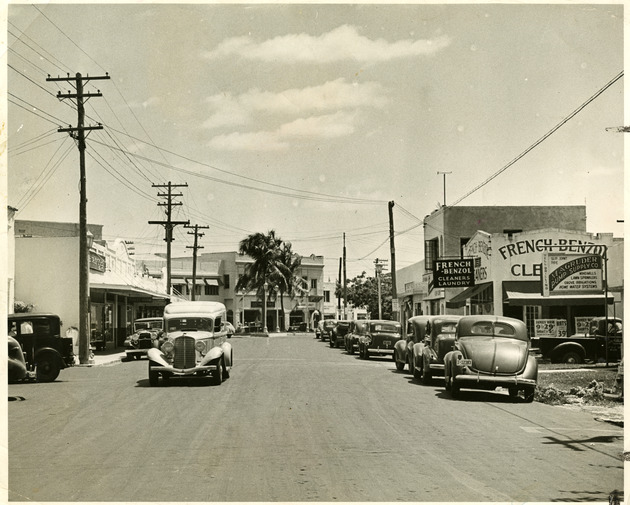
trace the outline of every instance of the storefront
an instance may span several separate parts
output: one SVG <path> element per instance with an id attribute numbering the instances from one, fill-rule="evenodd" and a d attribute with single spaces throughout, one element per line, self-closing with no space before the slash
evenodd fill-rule
<path id="1" fill-rule="evenodd" d="M 566 230 L 546 229 L 514 234 L 489 234 L 479 230 L 464 247 L 464 256 L 474 259 L 475 284 L 447 301 L 447 307 L 453 309 L 465 307 L 465 314 L 490 314 L 503 315 L 520 319 L 527 323 L 528 331 L 533 334 L 536 320 L 551 319 L 566 321 L 567 331 L 571 335 L 577 331 L 578 322 L 587 318 L 608 314 L 613 315 L 615 303 L 613 294 L 605 290 L 606 283 L 618 283 L 616 279 L 605 278 L 608 263 L 624 262 L 621 254 L 605 254 L 622 239 L 613 239 L 612 234 L 596 235 Z M 542 282 L 544 261 L 555 254 L 565 256 L 574 263 L 585 262 L 589 258 L 602 258 L 596 261 L 597 268 L 584 269 L 582 273 L 581 286 L 575 281 L 568 285 L 573 286 L 559 293 L 545 293 Z M 609 271 L 621 271 L 624 269 L 613 268 Z M 584 289 L 587 280 L 591 285 Z"/>

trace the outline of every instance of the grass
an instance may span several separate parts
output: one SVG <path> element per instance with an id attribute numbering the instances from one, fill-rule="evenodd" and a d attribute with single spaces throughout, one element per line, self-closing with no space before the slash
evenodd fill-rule
<path id="1" fill-rule="evenodd" d="M 607 366 L 602 364 L 594 365 L 555 365 L 541 364 L 539 368 L 538 383 L 536 394 L 536 400 L 543 403 L 558 404 L 569 403 L 570 399 L 579 398 L 583 403 L 591 405 L 610 406 L 619 404 L 618 402 L 606 397 L 603 393 L 611 393 L 615 390 L 618 368 L 615 364 Z"/>

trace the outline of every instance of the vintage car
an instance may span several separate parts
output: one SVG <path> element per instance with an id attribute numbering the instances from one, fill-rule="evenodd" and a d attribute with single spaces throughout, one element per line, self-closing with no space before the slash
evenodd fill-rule
<path id="1" fill-rule="evenodd" d="M 351 321 L 347 320 L 336 320 L 335 324 L 330 331 L 330 335 L 329 340 L 331 347 L 345 347 L 345 337 L 348 332 L 350 325 Z"/>
<path id="2" fill-rule="evenodd" d="M 344 347 L 348 354 L 354 354 L 355 350 L 359 350 L 358 349 L 359 336 L 366 331 L 366 320 L 358 320 L 354 321 L 350 321 L 348 327 L 346 334 L 344 338 Z"/>
<path id="3" fill-rule="evenodd" d="M 173 377 L 200 377 L 211 376 L 213 384 L 220 385 L 228 375 L 233 363 L 232 345 L 227 342 L 228 334 L 226 327 L 226 306 L 220 302 L 200 301 L 170 303 L 164 309 L 164 340 L 159 349 L 153 347 L 147 351 L 149 362 L 148 372 L 150 386 L 158 386 L 160 376 L 164 382 Z"/>
<path id="4" fill-rule="evenodd" d="M 359 356 L 364 359 L 368 359 L 372 354 L 385 355 L 394 355 L 394 344 L 402 338 L 402 326 L 398 321 L 386 320 L 368 320 L 364 326 L 365 330 L 358 337 Z"/>
<path id="5" fill-rule="evenodd" d="M 148 349 L 153 348 L 158 348 L 160 343 L 160 338 L 163 333 L 163 319 L 160 317 L 154 317 L 150 318 L 140 318 L 135 320 L 133 324 L 134 332 L 126 338 L 123 344 L 125 348 L 127 359 L 139 359 L 147 354 Z"/>
<path id="6" fill-rule="evenodd" d="M 414 379 L 420 380 L 422 375 L 422 356 L 427 334 L 427 328 L 430 328 L 431 321 L 442 316 L 430 315 L 418 315 L 408 319 L 406 327 L 406 338 L 396 342 L 394 350 L 394 359 L 398 370 L 403 371 L 406 362 L 408 363 L 409 371 L 413 373 Z"/>
<path id="7" fill-rule="evenodd" d="M 333 319 L 326 319 L 319 322 L 320 332 L 320 338 L 324 341 L 328 340 L 330 344 L 330 347 L 335 347 L 331 340 L 331 335 L 333 328 L 337 325 L 337 320 Z"/>
<path id="8" fill-rule="evenodd" d="M 301 322 L 290 325 L 288 329 L 288 332 L 307 332 L 308 330 L 308 326 L 306 322 Z"/>
<path id="9" fill-rule="evenodd" d="M 525 322 L 508 317 L 487 315 L 477 315 L 475 316 L 463 316 L 457 324 L 455 337 L 454 350 L 447 353 L 444 358 L 445 372 L 445 386 L 453 398 L 458 397 L 462 388 L 493 390 L 498 387 L 507 388 L 511 397 L 517 398 L 519 391 L 523 391 L 526 403 L 533 401 L 537 380 L 538 367 L 535 357 L 529 353 L 531 346 Z"/>
<path id="10" fill-rule="evenodd" d="M 8 336 L 8 365 L 7 374 L 9 383 L 17 382 L 27 377 L 28 373 L 26 363 L 22 349 L 19 343 L 15 338 Z"/>
<path id="11" fill-rule="evenodd" d="M 20 344 L 29 372 L 35 371 L 35 377 L 38 382 L 52 382 L 58 377 L 60 370 L 74 365 L 73 338 L 61 336 L 61 322 L 58 315 L 47 313 L 19 313 L 8 315 L 8 333 Z"/>
<path id="12" fill-rule="evenodd" d="M 442 316 L 437 316 L 427 323 L 424 345 L 422 349 L 421 364 L 421 375 L 423 384 L 430 384 L 434 375 L 444 376 L 444 357 L 448 352 L 452 350 L 455 339 L 456 326 L 461 316 L 451 315 L 446 315 Z"/>

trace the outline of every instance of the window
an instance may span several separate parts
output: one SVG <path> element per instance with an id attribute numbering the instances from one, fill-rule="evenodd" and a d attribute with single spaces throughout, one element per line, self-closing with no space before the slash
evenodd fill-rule
<path id="1" fill-rule="evenodd" d="M 185 294 L 184 289 L 184 285 L 180 284 L 173 284 L 172 287 L 173 290 L 178 293 L 182 295 L 184 295 Z"/>
<path id="2" fill-rule="evenodd" d="M 324 302 L 329 302 L 331 301 L 330 292 L 329 290 L 325 290 L 324 293 Z"/>
<path id="3" fill-rule="evenodd" d="M 435 239 L 425 241 L 425 270 L 433 271 L 435 261 L 436 261 L 439 255 L 439 243 L 437 238 Z"/>
<path id="4" fill-rule="evenodd" d="M 204 294 L 210 296 L 218 296 L 219 294 L 219 288 L 218 286 L 210 285 L 206 285 L 205 287 Z"/>
<path id="5" fill-rule="evenodd" d="M 527 331 L 528 336 L 531 338 L 535 336 L 535 320 L 541 318 L 541 306 L 524 306 L 524 314 Z"/>
<path id="6" fill-rule="evenodd" d="M 317 289 L 317 279 L 311 279 L 311 289 Z"/>
<path id="7" fill-rule="evenodd" d="M 229 274 L 224 274 L 223 279 L 224 283 L 224 287 L 225 289 L 229 289 L 230 287 L 230 278 Z"/>

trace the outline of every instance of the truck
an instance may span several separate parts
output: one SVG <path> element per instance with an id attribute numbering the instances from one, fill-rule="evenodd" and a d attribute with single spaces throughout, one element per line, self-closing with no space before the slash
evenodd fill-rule
<path id="1" fill-rule="evenodd" d="M 580 364 L 587 361 L 596 362 L 616 362 L 621 360 L 623 353 L 622 342 L 623 344 L 622 322 L 621 318 L 600 316 L 591 318 L 583 333 L 577 333 L 571 336 L 533 336 L 532 341 L 532 346 L 539 356 L 554 363 Z"/>

